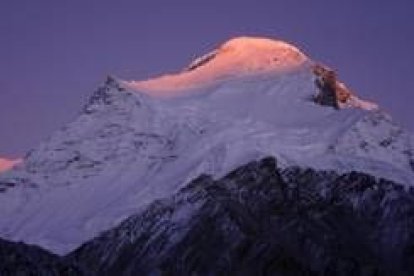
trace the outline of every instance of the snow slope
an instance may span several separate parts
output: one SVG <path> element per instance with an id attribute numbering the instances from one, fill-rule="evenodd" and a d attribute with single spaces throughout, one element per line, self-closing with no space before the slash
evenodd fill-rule
<path id="1" fill-rule="evenodd" d="M 271 72 L 276 73 L 288 72 L 299 68 L 309 61 L 307 57 L 298 49 L 292 45 L 282 41 L 263 38 L 243 37 L 239 37 L 227 41 L 215 50 L 201 57 L 194 60 L 182 73 L 167 75 L 153 79 L 141 81 L 133 81 L 123 84 L 133 89 L 159 97 L 168 97 L 186 94 L 191 90 L 226 79 L 237 77 L 267 73 Z"/>
<path id="2" fill-rule="evenodd" d="M 21 162 L 21 160 L 20 159 L 12 160 L 7 159 L 3 158 L 0 158 L 0 173 L 6 171 L 10 169 Z"/>
<path id="3" fill-rule="evenodd" d="M 183 185 L 202 173 L 208 173 L 218 177 L 251 160 L 270 155 L 277 156 L 281 166 L 296 165 L 343 172 L 355 170 L 386 178 L 408 185 L 413 185 L 414 164 L 412 136 L 394 124 L 390 118 L 380 110 L 369 111 L 357 108 L 339 109 L 318 105 L 311 99 L 317 92 L 311 61 L 294 47 L 282 42 L 250 38 L 240 38 L 227 43 L 232 51 L 222 47 L 199 59 L 181 73 L 147 81 L 133 82 L 120 81 L 110 78 L 94 93 L 76 120 L 54 133 L 49 139 L 27 154 L 22 165 L 0 175 L 0 186 L 4 188 L 0 196 L 0 237 L 39 245 L 59 254 L 64 254 L 143 208 L 155 199 L 170 195 Z"/>

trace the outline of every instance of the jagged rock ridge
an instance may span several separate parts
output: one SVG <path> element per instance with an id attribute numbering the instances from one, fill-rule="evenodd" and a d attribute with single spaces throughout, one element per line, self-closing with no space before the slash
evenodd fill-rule
<path id="1" fill-rule="evenodd" d="M 414 190 L 406 191 L 402 186 L 383 179 L 377 180 L 371 176 L 356 172 L 340 175 L 336 173 L 297 168 L 282 169 L 275 167 L 275 158 L 266 158 L 258 162 L 252 162 L 233 171 L 218 181 L 204 174 L 184 187 L 173 197 L 154 202 L 145 211 L 126 220 L 114 229 L 87 243 L 68 256 L 69 260 L 74 261 L 85 269 L 100 275 L 308 275 L 392 275 L 412 275 L 414 271 L 414 218 Z"/>

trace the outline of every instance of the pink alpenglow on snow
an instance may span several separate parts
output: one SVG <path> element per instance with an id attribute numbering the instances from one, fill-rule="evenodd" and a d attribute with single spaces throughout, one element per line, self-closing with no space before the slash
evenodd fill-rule
<path id="1" fill-rule="evenodd" d="M 230 40 L 221 45 L 219 48 L 193 61 L 184 71 L 177 74 L 167 75 L 152 79 L 140 81 L 123 82 L 126 87 L 156 96 L 165 97 L 174 96 L 185 90 L 192 89 L 221 80 L 233 77 L 250 75 L 273 72 L 287 72 L 299 68 L 308 61 L 307 56 L 294 46 L 282 41 L 264 38 L 242 37 L 238 37 Z"/>
<path id="2" fill-rule="evenodd" d="M 226 42 L 216 49 L 196 59 L 181 72 L 141 81 L 121 81 L 126 88 L 144 93 L 154 97 L 165 98 L 187 95 L 204 87 L 227 79 L 264 74 L 275 74 L 292 72 L 303 68 L 307 68 L 314 73 L 316 78 L 323 82 L 327 89 L 322 89 L 317 98 L 324 100 L 331 97 L 334 102 L 330 104 L 336 108 L 358 108 L 368 110 L 375 110 L 379 108 L 376 104 L 360 99 L 347 88 L 343 83 L 339 81 L 334 71 L 313 61 L 296 47 L 286 42 L 267 38 L 247 37 L 237 37 Z"/>
<path id="3" fill-rule="evenodd" d="M 0 173 L 11 169 L 12 168 L 16 165 L 20 163 L 21 163 L 21 159 L 11 160 L 6 159 L 2 158 L 0 158 Z"/>

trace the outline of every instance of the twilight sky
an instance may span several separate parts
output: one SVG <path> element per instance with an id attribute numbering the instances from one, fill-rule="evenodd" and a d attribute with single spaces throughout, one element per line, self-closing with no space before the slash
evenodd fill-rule
<path id="1" fill-rule="evenodd" d="M 412 67 L 414 63 L 414 1 L 409 0 L 184 0 L 36 0 L 0 0 L 0 157 L 20 157 L 76 115 L 88 97 L 109 73 L 124 79 L 142 79 L 168 72 L 179 70 L 195 57 L 208 51 L 229 38 L 240 35 L 252 35 L 279 38 L 293 43 L 314 59 L 324 62 L 338 71 L 342 80 L 360 96 L 378 103 L 405 127 L 414 130 L 414 94 L 414 77 Z"/>

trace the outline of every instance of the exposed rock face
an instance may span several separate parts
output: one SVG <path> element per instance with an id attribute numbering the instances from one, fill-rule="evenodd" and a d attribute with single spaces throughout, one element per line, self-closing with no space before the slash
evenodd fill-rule
<path id="1" fill-rule="evenodd" d="M 392 275 L 414 275 L 414 191 L 405 191 L 400 185 L 384 180 L 378 180 L 368 175 L 354 172 L 342 175 L 331 172 L 316 171 L 309 169 L 292 168 L 283 170 L 276 168 L 274 158 L 267 158 L 257 162 L 253 162 L 237 169 L 220 180 L 214 180 L 208 176 L 202 176 L 193 181 L 171 198 L 154 202 L 143 212 L 126 220 L 118 227 L 87 243 L 67 257 L 79 263 L 87 270 L 98 275 Z"/>
<path id="2" fill-rule="evenodd" d="M 31 275 L 35 276 L 39 275 L 46 276 L 50 276 L 54 275 L 58 276 L 69 275 L 84 275 L 76 266 L 66 263 L 60 257 L 50 253 L 38 247 L 26 245 L 22 243 L 16 243 L 7 241 L 0 239 L 0 275 L 4 276 L 25 275 Z"/>
<path id="3" fill-rule="evenodd" d="M 315 100 L 318 104 L 332 106 L 336 108 L 339 108 L 341 104 L 345 104 L 350 98 L 352 94 L 350 90 L 342 83 L 338 81 L 336 73 L 331 69 L 325 66 L 319 64 L 315 64 L 313 68 L 314 73 L 317 77 L 316 84 L 320 91 L 318 95 L 316 95 Z"/>
<path id="4" fill-rule="evenodd" d="M 315 102 L 322 105 L 331 106 L 337 109 L 342 108 L 352 107 L 359 108 L 367 110 L 377 110 L 378 106 L 374 103 L 367 101 L 362 100 L 355 95 L 350 89 L 346 87 L 344 83 L 340 82 L 335 71 L 331 69 L 324 65 L 318 64 L 314 64 L 312 67 L 313 72 L 316 77 L 315 83 L 318 88 L 319 92 L 314 98 Z"/>

